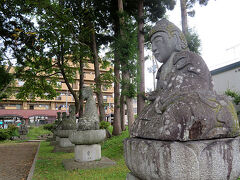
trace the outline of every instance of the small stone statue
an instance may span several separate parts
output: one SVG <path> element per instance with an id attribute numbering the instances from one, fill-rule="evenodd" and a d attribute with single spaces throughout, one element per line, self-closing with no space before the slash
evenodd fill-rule
<path id="1" fill-rule="evenodd" d="M 93 92 L 91 87 L 84 87 L 82 91 L 83 99 L 86 100 L 85 109 L 84 113 L 82 118 L 79 119 L 78 127 L 78 131 L 72 131 L 69 135 L 69 139 L 71 143 L 75 145 L 74 150 L 75 154 L 74 159 L 74 161 L 70 163 L 72 167 L 71 168 L 75 169 L 83 167 L 95 167 L 99 166 L 96 164 L 108 165 L 108 163 L 112 161 L 110 160 L 106 163 L 102 161 L 101 156 L 101 147 L 100 143 L 104 141 L 106 137 L 106 133 L 105 129 L 99 129 L 99 118 L 95 100 L 94 100 L 93 96 Z M 65 168 L 68 167 L 67 162 L 63 162 Z"/>
<path id="2" fill-rule="evenodd" d="M 233 105 L 225 96 L 216 94 L 213 90 L 213 86 L 211 76 L 207 66 L 201 57 L 194 53 L 188 50 L 187 43 L 183 34 L 174 24 L 165 19 L 161 19 L 154 27 L 150 33 L 153 54 L 157 60 L 163 64 L 157 72 L 157 89 L 149 95 L 150 105 L 148 105 L 138 117 L 132 126 L 131 135 L 133 137 L 162 140 L 176 140 L 183 141 L 205 139 L 209 139 L 229 137 L 234 137 L 238 136 L 240 132 L 239 127 L 239 122 Z"/>
<path id="3" fill-rule="evenodd" d="M 93 97 L 93 92 L 91 87 L 84 87 L 82 93 L 83 99 L 86 100 L 85 109 L 84 113 L 82 118 L 79 119 L 78 128 L 79 131 L 88 130 L 98 130 L 99 128 L 99 120 L 98 111 L 96 105 L 96 103 Z"/>
<path id="4" fill-rule="evenodd" d="M 25 124 L 21 124 L 19 128 L 19 134 L 20 136 L 25 135 L 27 135 L 28 131 L 28 129 L 26 125 Z"/>
<path id="5" fill-rule="evenodd" d="M 60 130 L 62 127 L 62 119 L 61 115 L 62 113 L 61 112 L 57 112 L 57 119 L 54 124 L 55 124 L 54 127 L 54 132 L 56 130 Z"/>
<path id="6" fill-rule="evenodd" d="M 66 116 L 66 112 L 63 112 L 62 115 L 62 129 L 65 130 L 76 130 L 77 128 L 76 122 L 75 111 L 75 107 L 74 105 L 70 105 L 69 110 L 69 117 Z"/>

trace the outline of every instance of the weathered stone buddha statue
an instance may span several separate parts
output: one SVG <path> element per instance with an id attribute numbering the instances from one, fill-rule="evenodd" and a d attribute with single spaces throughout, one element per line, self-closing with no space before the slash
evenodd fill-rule
<path id="1" fill-rule="evenodd" d="M 174 24 L 164 18 L 155 25 L 150 34 L 152 45 L 152 50 L 155 57 L 159 62 L 163 63 L 157 73 L 157 89 L 148 97 L 151 102 L 137 118 L 132 127 L 131 136 L 151 139 L 166 140 L 176 140 L 183 141 L 205 139 L 210 139 L 228 137 L 236 137 L 239 133 L 239 122 L 233 104 L 224 96 L 217 95 L 213 90 L 213 86 L 211 76 L 207 66 L 201 57 L 194 53 L 188 50 L 187 43 L 183 34 Z"/>
<path id="2" fill-rule="evenodd" d="M 151 104 L 147 105 L 132 125 L 130 137 L 124 140 L 124 155 L 126 164 L 131 172 L 127 176 L 127 180 L 208 180 L 236 180 L 240 175 L 240 134 L 239 122 L 233 104 L 224 96 L 217 95 L 213 90 L 213 86 L 210 73 L 205 63 L 200 56 L 188 50 L 186 41 L 181 31 L 173 24 L 165 19 L 161 19 L 156 25 L 150 33 L 153 54 L 159 62 L 163 63 L 157 74 L 157 90 L 151 93 L 149 97 Z"/>

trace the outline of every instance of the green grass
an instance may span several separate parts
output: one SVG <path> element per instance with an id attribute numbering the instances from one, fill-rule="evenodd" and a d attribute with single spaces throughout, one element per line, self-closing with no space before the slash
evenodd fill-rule
<path id="1" fill-rule="evenodd" d="M 0 144 L 5 144 L 6 145 L 10 144 L 17 143 L 25 142 L 27 140 L 15 140 L 17 141 L 9 140 L 3 140 L 5 141 L 0 141 Z"/>
<path id="2" fill-rule="evenodd" d="M 24 142 L 30 139 L 31 140 L 37 139 L 37 137 L 42 135 L 45 134 L 49 134 L 53 132 L 43 129 L 43 126 L 38 126 L 40 127 L 33 127 L 29 128 L 29 131 L 27 135 L 28 139 L 24 140 L 15 140 L 15 141 L 7 139 L 7 140 L 0 141 L 0 144 L 6 144 L 19 143 Z M 17 129 L 14 135 L 16 136 L 19 136 Z"/>
<path id="3" fill-rule="evenodd" d="M 62 160 L 74 158 L 74 153 L 52 153 L 53 147 L 49 145 L 49 142 L 41 142 L 41 144 L 39 152 L 35 170 L 33 180 L 86 180 L 93 179 L 100 180 L 104 179 L 111 180 L 115 180 L 126 179 L 126 176 L 129 171 L 125 164 L 123 154 L 123 140 L 129 136 L 128 131 L 124 131 L 121 136 L 115 136 L 102 143 L 102 155 L 116 161 L 116 165 L 111 167 L 85 170 L 81 170 L 67 171 L 64 168 L 62 164 Z"/>
<path id="4" fill-rule="evenodd" d="M 38 136 L 45 134 L 51 134 L 52 132 L 48 130 L 43 129 L 43 126 L 38 126 L 40 127 L 33 127 L 29 128 L 29 132 L 28 132 L 27 136 L 30 140 L 37 139 Z"/>

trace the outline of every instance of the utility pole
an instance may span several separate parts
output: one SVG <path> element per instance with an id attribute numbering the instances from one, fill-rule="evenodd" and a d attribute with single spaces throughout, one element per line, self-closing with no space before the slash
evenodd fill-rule
<path id="1" fill-rule="evenodd" d="M 68 111 L 68 91 L 67 89 L 66 100 L 66 114 Z"/>

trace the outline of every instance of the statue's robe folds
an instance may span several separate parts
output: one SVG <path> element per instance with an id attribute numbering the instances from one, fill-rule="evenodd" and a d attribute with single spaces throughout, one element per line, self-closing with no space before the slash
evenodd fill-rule
<path id="1" fill-rule="evenodd" d="M 149 98 L 151 102 L 148 106 L 147 105 L 132 125 L 131 132 L 131 136 L 149 139 L 164 140 L 189 141 L 190 140 L 209 139 L 229 137 L 237 137 L 240 133 L 239 122 L 233 104 L 225 96 L 216 94 L 213 90 L 213 86 L 210 73 L 205 63 L 200 56 L 188 51 L 184 51 L 180 52 L 174 53 L 166 63 L 162 65 L 157 74 L 157 90 L 152 93 Z"/>

